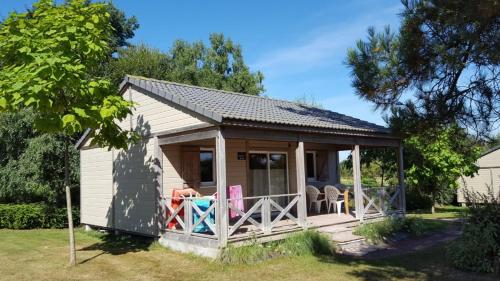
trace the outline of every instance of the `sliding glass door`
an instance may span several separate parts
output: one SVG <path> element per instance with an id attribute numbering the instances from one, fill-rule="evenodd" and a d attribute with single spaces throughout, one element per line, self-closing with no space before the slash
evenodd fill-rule
<path id="1" fill-rule="evenodd" d="M 249 154 L 249 165 L 251 184 L 252 196 L 262 196 L 269 195 L 288 194 L 288 181 L 287 158 L 287 154 L 280 152 L 257 152 Z M 281 205 L 287 204 L 287 197 L 281 197 L 273 199 Z"/>

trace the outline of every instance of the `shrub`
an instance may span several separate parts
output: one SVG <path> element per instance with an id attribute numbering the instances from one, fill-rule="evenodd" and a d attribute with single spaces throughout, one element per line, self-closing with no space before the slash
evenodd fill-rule
<path id="1" fill-rule="evenodd" d="M 429 195 L 422 193 L 418 188 L 414 187 L 409 187 L 406 192 L 406 208 L 408 211 L 417 210 L 431 209 L 431 208 L 433 204 L 432 197 Z"/>
<path id="2" fill-rule="evenodd" d="M 448 249 L 448 254 L 454 265 L 458 268 L 471 271 L 484 272 L 493 272 L 500 273 L 500 200 L 496 198 L 491 189 L 490 189 L 487 195 L 471 192 L 465 190 L 465 197 L 469 210 L 466 216 L 466 220 L 461 237 L 454 242 Z"/>
<path id="3" fill-rule="evenodd" d="M 0 228 L 19 229 L 50 228 L 62 228 L 67 225 L 66 208 L 55 208 L 41 204 L 0 204 Z M 79 213 L 78 209 L 73 209 L 73 217 L 75 225 L 79 225 Z"/>
<path id="4" fill-rule="evenodd" d="M 407 218 L 393 217 L 395 218 L 387 218 L 382 221 L 373 223 L 365 224 L 357 227 L 353 233 L 364 237 L 374 243 L 380 243 L 389 239 L 399 233 L 405 233 L 414 236 L 420 236 L 430 232 L 439 230 L 445 227 L 446 222 L 442 222 L 422 219 L 413 217 Z"/>
<path id="5" fill-rule="evenodd" d="M 294 234 L 285 239 L 275 242 L 276 246 L 276 250 L 282 255 L 300 256 L 309 255 L 330 255 L 334 253 L 334 248 L 331 239 L 327 236 L 317 231 L 308 230 L 298 233 Z"/>
<path id="6" fill-rule="evenodd" d="M 282 240 L 262 244 L 255 241 L 250 245 L 246 246 L 236 247 L 231 245 L 222 251 L 218 258 L 219 262 L 227 264 L 250 264 L 260 262 L 278 256 L 294 256 L 317 255 L 332 255 L 334 252 L 334 247 L 329 237 L 316 231 L 309 230 L 294 234 Z"/>

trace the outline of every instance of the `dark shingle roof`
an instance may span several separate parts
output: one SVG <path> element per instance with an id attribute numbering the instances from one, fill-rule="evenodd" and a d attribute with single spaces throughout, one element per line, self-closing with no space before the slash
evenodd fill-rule
<path id="1" fill-rule="evenodd" d="M 288 101 L 279 100 L 256 96 L 188 85 L 128 75 L 122 83 L 120 88 L 124 87 L 129 83 L 153 93 L 196 112 L 217 122 L 233 121 L 237 120 L 244 121 L 250 121 L 271 124 L 327 129 L 354 131 L 376 133 L 390 133 L 387 128 L 355 118 L 327 110 L 312 107 Z"/>

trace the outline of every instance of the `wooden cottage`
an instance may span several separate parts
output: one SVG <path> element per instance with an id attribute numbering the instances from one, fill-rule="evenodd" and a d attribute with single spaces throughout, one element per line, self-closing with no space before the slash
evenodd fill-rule
<path id="1" fill-rule="evenodd" d="M 405 209 L 401 142 L 384 127 L 330 111 L 279 100 L 132 76 L 127 76 L 121 84 L 120 93 L 127 99 L 137 103 L 133 114 L 120 124 L 123 129 L 135 130 L 141 134 L 143 140 L 126 150 L 106 149 L 89 146 L 88 133 L 83 136 L 77 144 L 81 157 L 81 223 L 90 226 L 159 237 L 161 243 L 175 249 L 211 256 L 230 243 L 240 243 L 250 239 L 277 239 L 285 234 L 306 228 L 328 225 L 355 223 L 391 213 L 403 213 Z M 370 147 L 393 147 L 399 159 L 399 186 L 391 188 L 365 188 L 361 186 L 360 149 Z M 305 189 L 311 184 L 321 192 L 324 186 L 339 184 L 339 154 L 342 150 L 352 151 L 354 184 L 340 191 L 346 194 L 342 212 L 326 213 L 326 206 L 322 205 L 319 214 L 310 208 Z M 229 186 L 236 187 L 236 199 L 228 190 Z"/>

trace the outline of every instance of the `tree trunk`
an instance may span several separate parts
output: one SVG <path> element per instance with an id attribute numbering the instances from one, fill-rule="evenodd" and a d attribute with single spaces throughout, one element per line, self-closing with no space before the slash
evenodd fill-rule
<path id="1" fill-rule="evenodd" d="M 64 162 L 65 178 L 64 182 L 65 184 L 66 197 L 67 209 L 68 224 L 69 236 L 69 266 L 76 266 L 76 254 L 73 223 L 72 212 L 72 207 L 70 187 L 69 160 L 69 153 L 68 149 L 69 143 L 68 136 L 65 136 Z"/>
<path id="2" fill-rule="evenodd" d="M 384 185 L 384 180 L 385 172 L 383 168 L 381 166 L 381 187 L 385 186 Z"/>
<path id="3" fill-rule="evenodd" d="M 432 203 L 431 210 L 431 214 L 434 214 L 435 212 L 435 208 L 436 202 L 434 193 L 432 193 Z"/>

